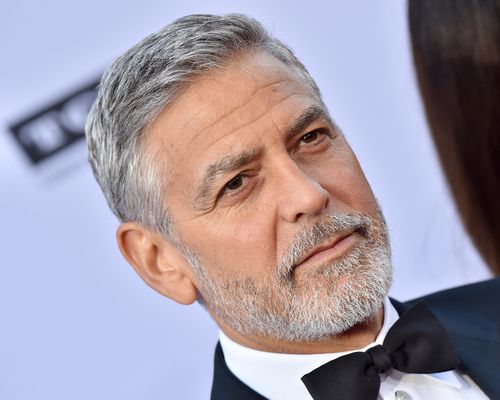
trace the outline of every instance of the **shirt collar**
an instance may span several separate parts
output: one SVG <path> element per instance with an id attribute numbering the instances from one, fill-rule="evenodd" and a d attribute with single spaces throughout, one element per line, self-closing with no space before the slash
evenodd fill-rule
<path id="1" fill-rule="evenodd" d="M 241 345 L 228 338 L 221 330 L 219 336 L 225 360 L 228 367 L 240 380 L 253 389 L 268 398 L 288 398 L 283 394 L 290 392 L 290 399 L 297 398 L 307 398 L 308 393 L 300 378 L 307 373 L 332 360 L 355 351 L 363 351 L 378 344 L 382 343 L 389 329 L 398 319 L 398 313 L 387 298 L 384 302 L 384 320 L 382 328 L 374 342 L 361 349 L 346 352 L 313 354 L 296 354 L 274 353 L 255 350 Z"/>
<path id="2" fill-rule="evenodd" d="M 235 342 L 220 331 L 219 336 L 221 345 L 226 363 L 231 372 L 248 386 L 259 393 L 268 398 L 276 398 L 299 399 L 310 398 L 306 388 L 300 378 L 307 373 L 332 360 L 356 351 L 364 351 L 378 344 L 382 344 L 389 329 L 398 320 L 399 315 L 387 297 L 384 301 L 384 319 L 382 327 L 374 342 L 360 349 L 345 352 L 314 354 L 291 354 L 264 352 L 243 346 Z M 430 375 L 434 378 L 456 387 L 461 385 L 453 374 L 441 373 Z"/>

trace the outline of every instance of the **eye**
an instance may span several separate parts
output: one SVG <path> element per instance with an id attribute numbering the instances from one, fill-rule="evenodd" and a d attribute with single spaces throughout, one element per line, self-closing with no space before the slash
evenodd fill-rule
<path id="1" fill-rule="evenodd" d="M 302 136 L 301 141 L 307 144 L 315 141 L 318 139 L 319 133 L 318 131 L 311 131 L 313 132 L 309 132 Z"/>
<path id="2" fill-rule="evenodd" d="M 258 183 L 256 176 L 257 175 L 256 171 L 250 171 L 246 170 L 241 172 L 229 180 L 222 188 L 217 195 L 216 202 L 228 206 L 233 205 L 237 202 L 243 202 L 251 194 Z"/>
<path id="3" fill-rule="evenodd" d="M 236 196 L 243 190 L 245 190 L 241 188 L 244 186 L 244 176 L 240 174 L 236 176 L 226 183 L 218 194 L 216 199 L 220 199 L 226 196 L 232 197 Z"/>
<path id="4" fill-rule="evenodd" d="M 242 175 L 238 175 L 232 179 L 225 185 L 224 190 L 234 191 L 238 189 L 242 186 L 243 182 L 243 178 Z"/>

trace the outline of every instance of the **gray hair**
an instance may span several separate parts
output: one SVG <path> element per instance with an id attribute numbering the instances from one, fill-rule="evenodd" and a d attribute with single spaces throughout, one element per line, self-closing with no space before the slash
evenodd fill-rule
<path id="1" fill-rule="evenodd" d="M 91 109 L 86 125 L 89 159 L 95 176 L 106 198 L 110 208 L 121 222 L 136 221 L 145 227 L 156 231 L 167 237 L 171 236 L 171 219 L 163 201 L 165 190 L 159 166 L 151 152 L 146 151 L 144 138 L 148 126 L 167 105 L 176 99 L 197 76 L 208 70 L 222 67 L 240 52 L 256 49 L 267 52 L 294 69 L 317 96 L 321 98 L 318 87 L 301 62 L 296 58 L 291 49 L 269 34 L 259 22 L 247 16 L 238 14 L 229 14 L 224 16 L 208 15 L 193 15 L 182 17 L 141 41 L 116 60 L 103 75 L 97 98 Z"/>

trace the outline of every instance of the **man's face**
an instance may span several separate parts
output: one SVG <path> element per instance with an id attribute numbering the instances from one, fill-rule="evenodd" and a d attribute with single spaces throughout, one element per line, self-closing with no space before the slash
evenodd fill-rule
<path id="1" fill-rule="evenodd" d="M 372 315 L 380 306 L 390 284 L 391 274 L 386 228 L 374 197 L 353 153 L 339 129 L 332 124 L 322 103 L 295 71 L 265 52 L 254 52 L 236 59 L 223 69 L 211 72 L 199 78 L 155 120 L 149 130 L 148 145 L 158 156 L 165 168 L 166 187 L 165 202 L 173 219 L 175 231 L 192 266 L 200 297 L 221 327 L 247 335 L 269 336 L 289 341 L 312 340 L 342 332 Z"/>

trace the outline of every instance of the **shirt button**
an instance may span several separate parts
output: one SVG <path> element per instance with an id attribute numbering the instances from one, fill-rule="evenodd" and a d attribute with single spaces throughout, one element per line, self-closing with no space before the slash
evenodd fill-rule
<path id="1" fill-rule="evenodd" d="M 412 398 L 406 391 L 398 390 L 396 391 L 395 392 L 395 399 L 398 400 L 412 400 Z"/>

